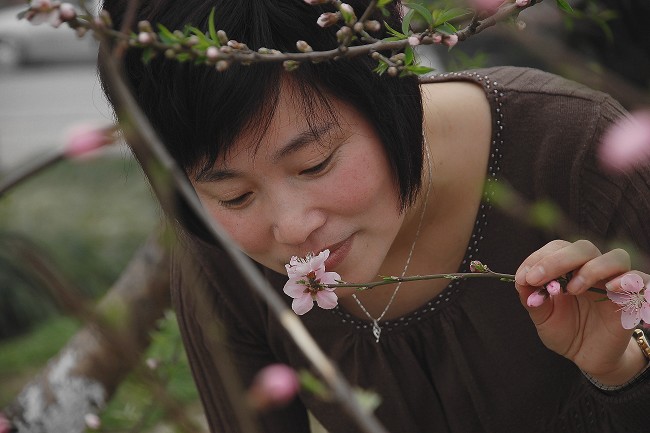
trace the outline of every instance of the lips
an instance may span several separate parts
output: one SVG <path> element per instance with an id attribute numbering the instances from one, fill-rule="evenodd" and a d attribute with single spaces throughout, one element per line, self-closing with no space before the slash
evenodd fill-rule
<path id="1" fill-rule="evenodd" d="M 326 270 L 332 270 L 342 263 L 347 256 L 351 249 L 353 241 L 354 235 L 352 235 L 344 240 L 340 242 L 326 248 L 330 250 L 330 254 L 328 258 L 325 262 L 325 266 Z"/>

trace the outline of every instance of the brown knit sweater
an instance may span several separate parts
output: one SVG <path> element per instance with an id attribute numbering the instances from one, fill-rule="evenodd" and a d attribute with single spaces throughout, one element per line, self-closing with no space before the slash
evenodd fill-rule
<path id="1" fill-rule="evenodd" d="M 645 378 L 623 390 L 607 394 L 590 384 L 574 364 L 544 347 L 511 284 L 486 279 L 451 282 L 441 294 L 408 315 L 383 323 L 380 343 L 374 342 L 368 322 L 354 317 L 339 307 L 333 310 L 314 309 L 302 318 L 304 324 L 353 385 L 376 391 L 383 401 L 375 413 L 390 432 L 467 432 L 650 432 L 650 379 Z M 530 69 L 504 67 L 437 76 L 424 81 L 471 80 L 483 85 L 492 108 L 493 144 L 487 173 L 489 182 L 507 182 L 529 200 L 553 199 L 580 229 L 578 236 L 608 238 L 623 236 L 650 252 L 650 169 L 613 177 L 602 173 L 594 152 L 604 129 L 624 112 L 619 105 L 606 95 L 555 76 Z M 172 275 L 172 294 L 187 351 L 211 428 L 215 432 L 238 432 L 230 403 L 225 399 L 216 365 L 224 359 L 222 347 L 212 343 L 219 323 L 223 323 L 241 380 L 248 384 L 257 370 L 270 363 L 281 362 L 303 369 L 308 364 L 267 308 L 231 271 L 231 263 L 222 252 L 188 235 L 179 247 Z M 466 256 L 458 271 L 467 272 L 470 260 L 480 259 L 498 272 L 513 273 L 524 258 L 550 240 L 545 234 L 509 217 L 491 203 L 489 194 L 480 208 Z M 264 432 L 309 432 L 305 407 L 332 433 L 354 432 L 358 430 L 341 409 L 304 392 L 292 406 L 260 417 Z M 262 269 L 279 292 L 287 277 Z"/>

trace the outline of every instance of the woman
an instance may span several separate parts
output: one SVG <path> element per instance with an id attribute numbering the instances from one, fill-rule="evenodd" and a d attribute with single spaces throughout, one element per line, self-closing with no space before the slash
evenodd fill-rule
<path id="1" fill-rule="evenodd" d="M 370 58 L 302 66 L 288 74 L 278 65 L 232 66 L 225 72 L 162 60 L 144 66 L 135 52 L 126 59 L 128 77 L 138 100 L 172 154 L 186 172 L 204 206 L 263 271 L 279 292 L 287 280 L 285 265 L 291 257 L 330 250 L 325 266 L 350 282 L 374 281 L 378 275 L 414 275 L 468 270 L 470 261 L 479 258 L 497 272 L 516 273 L 516 284 L 480 279 L 450 282 L 439 280 L 380 287 L 356 294 L 352 289 L 337 289 L 338 307 L 312 310 L 302 316 L 305 325 L 354 385 L 373 390 L 383 399 L 375 413 L 389 431 L 479 432 L 542 431 L 597 432 L 644 431 L 650 419 L 645 409 L 650 402 L 648 360 L 621 323 L 619 306 L 586 292 L 590 286 L 620 288 L 620 277 L 630 270 L 630 258 L 623 249 L 601 253 L 591 242 L 550 240 L 539 231 L 493 208 L 490 193 L 484 194 L 484 182 L 508 182 L 528 200 L 552 199 L 573 219 L 583 233 L 606 237 L 624 234 L 646 250 L 650 245 L 648 170 L 614 177 L 601 172 L 594 151 L 605 128 L 624 113 L 618 104 L 605 95 L 551 75 L 527 69 L 502 68 L 439 76 L 421 80 L 376 75 Z M 243 383 L 247 384 L 263 366 L 280 361 L 299 369 L 308 364 L 264 304 L 226 267 L 222 251 L 207 242 L 200 227 L 187 217 L 172 276 L 172 294 L 190 361 L 212 431 L 239 431 L 215 365 L 224 357 L 210 340 L 221 321 Z M 336 47 L 335 29 L 322 29 L 314 24 L 324 9 L 301 1 L 233 1 L 180 3 L 162 0 L 143 2 L 137 17 L 175 29 L 190 23 L 205 29 L 213 5 L 218 29 L 249 46 L 293 50 L 297 39 L 305 40 L 316 50 Z M 331 432 L 356 431 L 354 424 L 336 406 L 305 391 L 290 407 L 260 415 L 265 432 L 309 431 L 306 408 Z M 527 307 L 526 300 L 537 288 L 571 271 L 568 294 L 553 297 L 537 307 Z M 119 28 L 126 2 L 108 0 L 105 5 Z M 388 23 L 399 29 L 398 5 L 392 5 Z M 359 15 L 367 2 L 351 2 Z M 647 284 L 649 275 L 638 273 Z"/>

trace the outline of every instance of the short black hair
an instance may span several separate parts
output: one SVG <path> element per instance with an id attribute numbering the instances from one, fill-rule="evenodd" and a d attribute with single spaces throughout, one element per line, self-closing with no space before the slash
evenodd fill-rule
<path id="1" fill-rule="evenodd" d="M 326 98 L 334 97 L 354 107 L 373 125 L 383 144 L 394 172 L 402 210 L 413 203 L 420 188 L 423 159 L 421 95 L 417 77 L 398 78 L 375 73 L 376 61 L 367 56 L 315 64 L 305 63 L 293 72 L 286 72 L 281 64 L 232 65 L 227 71 L 219 72 L 210 66 L 176 62 L 159 55 L 148 64 L 142 63 L 140 50 L 128 50 L 124 63 L 129 83 L 137 101 L 160 136 L 165 146 L 187 175 L 199 173 L 212 166 L 218 157 L 228 150 L 242 132 L 251 128 L 263 133 L 273 116 L 283 79 L 287 73 L 308 116 L 315 113 L 314 106 L 329 109 Z M 210 12 L 215 9 L 215 26 L 225 31 L 229 38 L 245 43 L 253 50 L 263 47 L 286 51 L 297 51 L 296 41 L 304 40 L 316 50 L 334 49 L 338 46 L 336 38 L 337 25 L 324 29 L 315 24 L 321 13 L 333 10 L 331 5 L 311 6 L 303 0 L 141 0 L 134 23 L 145 19 L 155 27 L 159 23 L 172 30 L 191 25 L 207 31 Z M 115 28 L 121 28 L 128 0 L 105 0 L 104 9 L 111 15 Z M 377 10 L 373 18 L 388 22 L 393 28 L 401 28 L 400 1 L 395 1 L 387 7 L 391 15 L 384 17 Z M 369 1 L 348 1 L 359 17 Z M 112 103 L 111 90 L 103 79 L 105 93 Z M 385 29 L 373 35 L 379 38 L 385 37 Z"/>

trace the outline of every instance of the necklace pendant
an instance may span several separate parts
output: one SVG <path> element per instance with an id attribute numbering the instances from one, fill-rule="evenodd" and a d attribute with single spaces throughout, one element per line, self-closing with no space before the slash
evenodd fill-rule
<path id="1" fill-rule="evenodd" d="M 373 334 L 376 339 L 377 344 L 378 343 L 380 338 L 381 332 L 381 328 L 378 324 L 377 320 L 373 320 L 372 331 Z"/>

